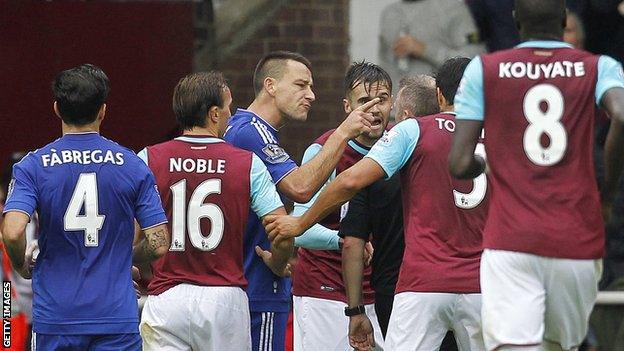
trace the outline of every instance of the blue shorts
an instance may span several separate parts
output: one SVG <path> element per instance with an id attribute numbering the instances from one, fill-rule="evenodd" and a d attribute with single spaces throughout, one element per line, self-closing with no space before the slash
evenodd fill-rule
<path id="1" fill-rule="evenodd" d="M 33 338 L 32 351 L 52 351 L 56 350 L 71 351 L 117 351 L 121 350 L 128 351 L 141 351 L 142 347 L 142 340 L 139 333 L 125 334 L 84 335 L 59 335 L 41 334 L 33 332 Z"/>
<path id="2" fill-rule="evenodd" d="M 285 335 L 288 318 L 288 312 L 251 312 L 251 325 L 252 347 L 252 351 L 285 351 Z"/>

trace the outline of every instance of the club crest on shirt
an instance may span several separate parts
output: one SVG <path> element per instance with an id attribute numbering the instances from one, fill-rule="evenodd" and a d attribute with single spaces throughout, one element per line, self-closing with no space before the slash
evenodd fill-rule
<path id="1" fill-rule="evenodd" d="M 289 156 L 283 148 L 276 144 L 267 144 L 262 150 L 267 157 L 267 161 L 274 164 L 281 163 L 289 159 Z"/>
<path id="2" fill-rule="evenodd" d="M 392 129 L 391 130 L 385 133 L 384 134 L 380 139 L 379 142 L 383 144 L 390 144 L 394 138 L 398 135 L 398 132 L 396 130 Z"/>

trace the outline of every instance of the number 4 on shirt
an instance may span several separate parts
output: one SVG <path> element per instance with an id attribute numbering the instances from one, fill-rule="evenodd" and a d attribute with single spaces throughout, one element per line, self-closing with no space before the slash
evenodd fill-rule
<path id="1" fill-rule="evenodd" d="M 96 173 L 82 173 L 79 177 L 72 196 L 64 216 L 64 231 L 84 231 L 84 242 L 86 247 L 98 247 L 98 233 L 105 221 L 105 215 L 100 215 L 98 209 L 98 202 L 97 179 Z M 84 207 L 84 215 L 79 214 Z"/>

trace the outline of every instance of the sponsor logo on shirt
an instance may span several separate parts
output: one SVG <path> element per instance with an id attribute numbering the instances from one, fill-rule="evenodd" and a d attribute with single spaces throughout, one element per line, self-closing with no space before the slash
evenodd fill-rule
<path id="1" fill-rule="evenodd" d="M 267 144 L 262 150 L 265 155 L 267 156 L 266 160 L 271 163 L 275 164 L 284 162 L 290 158 L 286 151 L 277 144 Z"/>

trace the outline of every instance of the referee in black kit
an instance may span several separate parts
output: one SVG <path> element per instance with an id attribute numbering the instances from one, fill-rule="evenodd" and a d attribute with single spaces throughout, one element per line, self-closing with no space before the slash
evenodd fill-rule
<path id="1" fill-rule="evenodd" d="M 339 236 L 344 239 L 342 261 L 343 273 L 349 308 L 361 305 L 362 284 L 364 265 L 364 250 L 366 242 L 370 240 L 374 248 L 371 283 L 375 293 L 375 309 L 380 327 L 385 338 L 392 309 L 395 289 L 404 251 L 404 243 L 400 172 L 387 180 L 379 180 L 362 190 L 349 202 L 347 214 L 341 221 Z M 423 75 L 401 79 L 394 107 L 397 123 L 411 116 L 424 116 L 439 112 L 436 90 L 435 78 Z M 350 315 L 349 332 L 350 341 L 353 334 L 363 332 L 368 328 L 372 328 L 365 314 Z M 457 350 L 451 333 L 445 338 L 440 350 Z"/>

